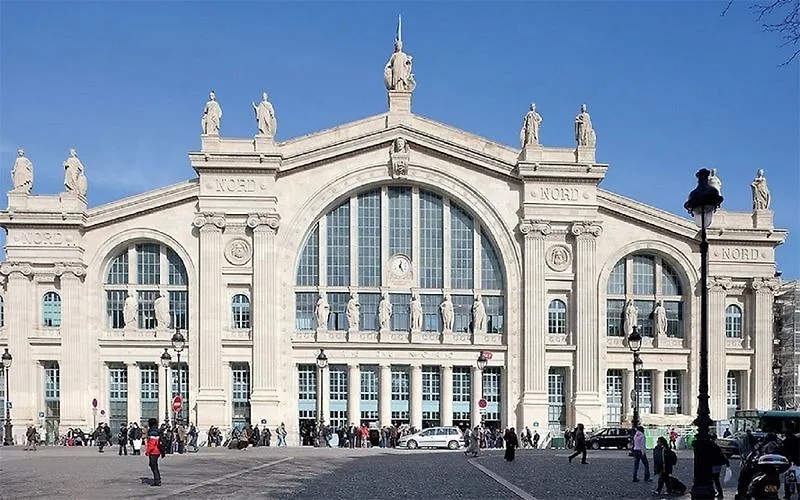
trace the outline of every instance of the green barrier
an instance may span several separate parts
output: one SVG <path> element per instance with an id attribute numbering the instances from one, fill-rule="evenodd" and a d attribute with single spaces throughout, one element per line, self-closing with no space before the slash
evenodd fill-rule
<path id="1" fill-rule="evenodd" d="M 562 437 L 556 437 L 551 439 L 551 448 L 563 449 L 565 446 L 565 439 Z"/>

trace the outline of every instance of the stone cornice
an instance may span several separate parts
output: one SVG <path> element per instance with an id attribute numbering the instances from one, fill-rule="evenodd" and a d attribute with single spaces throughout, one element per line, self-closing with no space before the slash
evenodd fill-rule
<path id="1" fill-rule="evenodd" d="M 225 228 L 226 224 L 226 220 L 224 214 L 208 212 L 203 213 L 197 213 L 194 218 L 192 224 L 195 227 L 201 230 L 211 229 L 212 230 L 221 230 Z"/>
<path id="2" fill-rule="evenodd" d="M 577 237 L 599 237 L 602 233 L 602 229 L 601 222 L 589 221 L 574 222 L 570 229 L 571 234 Z"/>
<path id="3" fill-rule="evenodd" d="M 262 230 L 266 230 L 277 231 L 280 225 L 280 215 L 276 212 L 250 214 L 247 219 L 246 225 L 255 231 Z"/>
<path id="4" fill-rule="evenodd" d="M 553 233 L 553 229 L 549 221 L 522 219 L 519 224 L 519 231 L 527 238 L 546 237 Z"/>
<path id="5" fill-rule="evenodd" d="M 199 185 L 197 179 L 192 179 L 181 183 L 150 191 L 87 210 L 87 218 L 86 229 L 111 223 L 124 218 L 134 216 L 139 216 L 145 213 L 154 211 L 166 206 L 193 200 L 199 195 Z"/>
<path id="6" fill-rule="evenodd" d="M 777 292 L 780 288 L 782 283 L 781 279 L 777 277 L 769 278 L 760 277 L 762 278 L 755 278 L 751 281 L 750 285 L 753 290 L 757 293 L 773 293 Z"/>

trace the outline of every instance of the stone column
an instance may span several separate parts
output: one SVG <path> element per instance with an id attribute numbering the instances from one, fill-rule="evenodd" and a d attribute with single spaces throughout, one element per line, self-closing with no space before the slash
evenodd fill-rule
<path id="1" fill-rule="evenodd" d="M 279 404 L 280 400 L 278 386 L 278 369 L 282 364 L 279 348 L 280 329 L 277 309 L 278 299 L 278 267 L 276 253 L 276 234 L 278 230 L 280 219 L 277 213 L 250 215 L 247 220 L 247 226 L 251 228 L 253 233 L 253 249 L 252 266 L 253 270 L 252 303 L 252 339 L 253 345 L 251 413 L 254 422 L 265 418 L 269 423 L 281 420 Z"/>
<path id="2" fill-rule="evenodd" d="M 422 365 L 410 365 L 410 384 L 409 407 L 409 411 L 410 425 L 418 429 L 422 428 Z"/>
<path id="3" fill-rule="evenodd" d="M 7 277 L 5 301 L 5 330 L 8 337 L 8 348 L 14 362 L 8 372 L 8 384 L 9 392 L 5 401 L 12 401 L 11 418 L 15 443 L 24 443 L 25 425 L 31 422 L 35 415 L 36 410 L 35 391 L 31 391 L 31 380 L 35 380 L 36 363 L 32 358 L 27 335 L 35 326 L 39 320 L 35 312 L 38 308 L 30 300 L 32 296 L 31 279 L 33 271 L 30 265 L 26 263 L 3 262 L 0 266 L 0 274 Z"/>
<path id="4" fill-rule="evenodd" d="M 523 410 L 522 419 L 525 425 L 530 425 L 532 421 L 546 422 L 548 413 L 546 352 L 545 351 L 546 315 L 545 262 L 545 239 L 553 231 L 548 221 L 523 220 L 519 223 L 519 229 L 524 238 L 524 267 L 523 350 L 521 363 L 524 368 L 523 379 Z"/>
<path id="5" fill-rule="evenodd" d="M 317 418 L 322 418 L 326 424 L 330 421 L 330 367 L 327 368 L 322 369 L 320 378 L 321 380 L 320 392 L 321 408 L 321 415 Z"/>
<path id="6" fill-rule="evenodd" d="M 754 398 L 751 402 L 753 408 L 763 409 L 772 408 L 773 402 L 773 376 L 772 372 L 773 344 L 773 312 L 775 292 L 780 289 L 781 282 L 780 278 L 754 278 L 751 284 L 755 297 L 755 313 L 754 330 L 751 341 L 754 351 L 752 386 L 758 389 L 754 392 Z"/>
<path id="7" fill-rule="evenodd" d="M 141 422 L 141 379 L 140 368 L 137 363 L 126 363 L 127 373 L 127 410 L 128 422 Z"/>
<path id="8" fill-rule="evenodd" d="M 440 387 L 440 425 L 445 426 L 453 426 L 453 366 L 441 366 Z"/>
<path id="9" fill-rule="evenodd" d="M 347 406 L 348 418 L 350 422 L 360 426 L 361 415 L 360 407 L 361 393 L 361 385 L 360 368 L 358 364 L 350 364 L 348 367 L 348 397 Z"/>
<path id="10" fill-rule="evenodd" d="M 660 369 L 653 371 L 653 387 L 652 385 L 653 393 L 653 413 L 660 415 L 664 415 L 665 383 L 665 371 Z"/>
<path id="11" fill-rule="evenodd" d="M 471 409 L 470 413 L 471 419 L 471 425 L 473 428 L 481 424 L 481 410 L 478 404 L 480 399 L 483 397 L 483 390 L 482 371 L 477 366 L 473 366 L 471 373 Z"/>
<path id="12" fill-rule="evenodd" d="M 212 425 L 223 425 L 226 401 L 226 392 L 223 377 L 225 372 L 222 360 L 221 333 L 224 321 L 226 308 L 225 292 L 222 281 L 222 268 L 223 252 L 222 231 L 226 224 L 224 214 L 197 214 L 192 224 L 199 230 L 200 264 L 199 288 L 201 291 L 199 299 L 200 303 L 199 348 L 200 353 L 199 366 L 199 393 L 197 398 L 198 412 L 198 426 L 202 429 L 206 429 Z M 165 385 L 171 385 L 169 379 Z"/>
<path id="13" fill-rule="evenodd" d="M 391 425 L 391 366 L 387 364 L 380 365 L 379 388 L 378 400 L 379 404 L 379 419 L 381 427 Z"/>
<path id="14" fill-rule="evenodd" d="M 709 370 L 709 404 L 712 420 L 727 420 L 727 390 L 726 385 L 727 375 L 725 338 L 725 301 L 727 293 L 733 285 L 732 279 L 724 277 L 708 277 L 708 348 Z M 766 370 L 771 373 L 769 366 Z M 699 352 L 695 355 L 699 357 Z"/>
<path id="15" fill-rule="evenodd" d="M 752 379 L 752 370 L 741 371 L 742 376 L 740 393 L 741 391 L 740 400 L 741 398 L 740 404 L 742 409 L 750 409 L 754 408 L 753 403 L 754 400 L 751 381 Z"/>
<path id="16" fill-rule="evenodd" d="M 62 430 L 85 425 L 85 409 L 89 407 L 91 399 L 86 392 L 88 385 L 88 373 L 85 360 L 86 338 L 84 331 L 86 330 L 83 309 L 86 294 L 82 281 L 86 271 L 82 265 L 74 264 L 70 265 L 56 264 L 55 271 L 60 278 L 62 307 L 61 337 L 62 341 L 62 356 L 60 361 L 61 373 L 61 411 L 60 426 Z"/>
<path id="17" fill-rule="evenodd" d="M 598 296 L 596 260 L 597 239 L 602 232 L 601 226 L 594 222 L 579 222 L 572 225 L 571 234 L 576 238 L 575 255 L 576 291 L 574 305 L 579 314 L 573 315 L 576 319 L 575 337 L 576 351 L 576 381 L 574 406 L 577 421 L 603 422 L 602 410 L 603 406 L 600 397 L 600 339 L 598 323 Z"/>
<path id="18" fill-rule="evenodd" d="M 633 401 L 631 397 L 631 391 L 635 388 L 634 383 L 634 374 L 632 369 L 625 369 L 623 372 L 623 406 L 622 410 L 623 416 L 623 421 L 632 421 L 633 411 Z"/>

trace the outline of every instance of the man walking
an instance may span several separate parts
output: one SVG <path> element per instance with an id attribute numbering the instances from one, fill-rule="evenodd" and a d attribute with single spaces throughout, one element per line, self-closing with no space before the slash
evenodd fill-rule
<path id="1" fill-rule="evenodd" d="M 584 425 L 581 423 L 579 423 L 576 428 L 574 432 L 574 446 L 575 452 L 567 458 L 571 464 L 572 459 L 578 456 L 578 455 L 582 455 L 581 464 L 587 464 L 587 450 L 585 436 Z"/>
<path id="2" fill-rule="evenodd" d="M 153 481 L 152 486 L 161 486 L 161 477 L 158 464 L 159 457 L 163 454 L 164 451 L 160 445 L 161 437 L 161 432 L 158 426 L 158 420 L 155 418 L 149 418 L 148 423 L 147 440 L 145 453 L 149 459 L 149 466 L 153 474 Z"/>
<path id="3" fill-rule="evenodd" d="M 118 435 L 118 442 L 119 448 L 118 452 L 119 456 L 123 455 L 127 456 L 128 429 L 125 423 L 121 423 Z"/>
<path id="4" fill-rule="evenodd" d="M 643 426 L 636 427 L 636 431 L 633 440 L 633 453 L 634 459 L 633 482 L 639 482 L 638 475 L 640 461 L 644 466 L 644 481 L 647 482 L 651 481 L 649 464 L 646 453 L 646 443 Z"/>

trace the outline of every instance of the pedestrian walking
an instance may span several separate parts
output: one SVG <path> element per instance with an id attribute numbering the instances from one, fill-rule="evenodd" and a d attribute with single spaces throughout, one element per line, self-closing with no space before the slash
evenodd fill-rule
<path id="1" fill-rule="evenodd" d="M 569 462 L 572 462 L 572 459 L 582 454 L 582 464 L 587 464 L 587 452 L 585 434 L 584 430 L 584 426 L 582 423 L 578 423 L 576 428 L 573 434 L 574 444 L 575 453 L 574 453 L 568 457 Z"/>
<path id="2" fill-rule="evenodd" d="M 479 437 L 480 433 L 480 429 L 477 425 L 472 432 L 469 440 L 469 444 L 465 454 L 472 454 L 473 457 L 477 457 L 479 453 L 480 443 L 480 439 Z"/>
<path id="3" fill-rule="evenodd" d="M 504 436 L 505 446 L 505 450 L 504 459 L 509 462 L 515 461 L 515 449 L 519 446 L 519 442 L 514 428 L 513 427 L 506 430 Z"/>
<path id="4" fill-rule="evenodd" d="M 538 432 L 539 431 L 534 431 L 534 433 L 532 441 L 532 447 L 535 449 L 539 447 L 540 436 Z"/>
<path id="5" fill-rule="evenodd" d="M 153 479 L 152 486 L 161 486 L 161 477 L 158 462 L 159 458 L 164 455 L 165 451 L 162 445 L 162 434 L 158 426 L 158 420 L 154 418 L 149 418 L 148 423 L 147 440 L 145 453 L 149 459 L 149 466 L 153 474 Z"/>
<path id="6" fill-rule="evenodd" d="M 646 453 L 646 441 L 643 427 L 639 425 L 636 429 L 633 440 L 633 453 L 634 459 L 633 478 L 633 482 L 639 482 L 638 473 L 640 463 L 642 463 L 644 467 L 644 481 L 647 482 L 651 481 L 649 464 Z"/>
<path id="7" fill-rule="evenodd" d="M 716 442 L 716 438 L 712 437 L 711 445 L 712 477 L 716 492 L 716 496 L 719 498 L 723 498 L 723 489 L 721 483 L 720 477 L 723 467 L 729 467 L 730 465 L 728 458 L 724 454 Z"/>
<path id="8" fill-rule="evenodd" d="M 118 454 L 120 456 L 124 455 L 127 456 L 128 429 L 126 424 L 122 423 L 120 427 L 118 435 L 118 443 L 119 447 Z"/>

